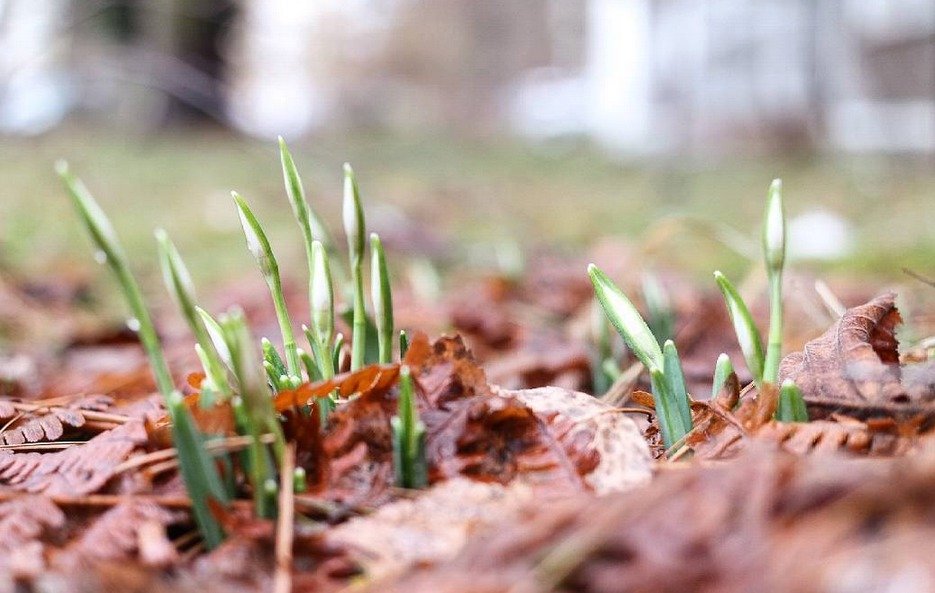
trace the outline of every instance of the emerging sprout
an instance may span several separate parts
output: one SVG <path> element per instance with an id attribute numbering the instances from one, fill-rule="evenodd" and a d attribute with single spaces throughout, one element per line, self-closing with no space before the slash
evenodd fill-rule
<path id="1" fill-rule="evenodd" d="M 405 330 L 400 330 L 399 335 L 399 344 L 400 360 L 406 359 L 405 358 L 409 348 L 409 343 L 410 343 L 408 335 Z"/>
<path id="2" fill-rule="evenodd" d="M 254 255 L 270 291 L 283 339 L 283 343 L 288 371 L 291 376 L 298 377 L 300 372 L 300 363 L 298 357 L 296 344 L 288 311 L 286 307 L 278 265 L 269 242 L 261 225 L 242 197 L 237 192 L 232 192 L 232 196 L 237 207 L 249 250 Z"/>
<path id="3" fill-rule="evenodd" d="M 730 375 L 734 373 L 733 366 L 729 357 L 726 353 L 721 353 L 716 362 L 712 386 L 711 399 L 714 400 L 725 385 Z"/>
<path id="4" fill-rule="evenodd" d="M 366 352 L 367 324 L 364 297 L 362 268 L 365 246 L 365 221 L 358 188 L 355 175 L 350 165 L 345 162 L 344 175 L 343 222 L 348 245 L 351 268 L 353 301 L 351 371 L 357 370 L 363 366 Z"/>
<path id="5" fill-rule="evenodd" d="M 164 230 L 159 229 L 155 232 L 163 277 L 166 287 L 189 326 L 196 340 L 196 351 L 204 369 L 207 384 L 202 386 L 202 392 L 214 392 L 226 398 L 230 395 L 230 388 L 222 362 L 213 344 L 203 321 L 197 310 L 195 289 L 187 268 L 178 251 Z"/>
<path id="6" fill-rule="evenodd" d="M 637 357 L 650 371 L 663 368 L 663 355 L 658 342 L 641 316 L 634 305 L 610 279 L 607 275 L 593 264 L 589 264 L 588 271 L 598 299 L 607 317 L 611 322 Z"/>
<path id="7" fill-rule="evenodd" d="M 724 297 L 732 323 L 747 365 L 756 383 L 759 387 L 763 381 L 763 375 L 764 355 L 761 336 L 745 303 L 737 290 L 724 275 L 717 270 L 714 275 Z"/>
<path id="8" fill-rule="evenodd" d="M 56 168 L 99 252 L 105 254 L 105 260 L 118 280 L 137 325 L 140 340 L 147 354 L 157 385 L 164 397 L 168 414 L 172 424 L 172 435 L 177 450 L 180 472 L 192 501 L 194 517 L 207 548 L 214 548 L 223 541 L 224 534 L 208 505 L 209 498 L 225 504 L 229 500 L 215 464 L 208 454 L 181 395 L 175 388 L 156 332 L 138 284 L 130 270 L 116 234 L 109 220 L 85 186 L 69 172 L 67 164 L 60 160 Z"/>
<path id="9" fill-rule="evenodd" d="M 394 321 L 391 285 L 387 269 L 385 253 L 379 237 L 375 232 L 370 235 L 371 247 L 371 260 L 372 264 L 371 279 L 372 286 L 371 291 L 375 323 L 377 330 L 379 354 L 379 363 L 384 364 L 391 363 L 394 328 Z"/>
<path id="10" fill-rule="evenodd" d="M 667 340 L 663 345 L 664 365 L 664 373 L 667 383 L 667 391 L 672 400 L 672 406 L 678 413 L 682 429 L 689 430 L 692 426 L 692 418 L 687 390 L 678 352 L 672 340 Z M 685 433 L 673 434 L 674 441 L 681 439 Z"/>
<path id="11" fill-rule="evenodd" d="M 329 352 L 334 330 L 335 317 L 332 279 L 328 256 L 321 242 L 315 241 L 313 245 L 312 296 L 312 316 L 311 316 L 314 339 L 322 350 L 322 353 L 315 349 L 315 356 L 320 358 L 320 355 Z"/>
<path id="12" fill-rule="evenodd" d="M 655 405 L 665 448 L 669 448 L 691 430 L 692 424 L 689 402 L 677 353 L 672 342 L 666 344 L 666 355 L 661 348 L 657 340 L 633 304 L 607 276 L 592 263 L 588 271 L 598 299 L 606 315 L 637 357 L 647 368 L 650 374 Z"/>
<path id="13" fill-rule="evenodd" d="M 763 382 L 776 383 L 778 380 L 778 370 L 781 357 L 782 337 L 782 279 L 785 256 L 786 232 L 785 217 L 781 193 L 782 185 L 781 180 L 777 179 L 772 182 L 769 192 L 763 231 L 763 250 L 770 290 L 770 324 L 763 373 Z"/>
<path id="14" fill-rule="evenodd" d="M 280 464 L 285 450 L 284 436 L 263 379 L 263 372 L 257 362 L 260 358 L 241 310 L 235 309 L 218 320 L 226 344 L 231 355 L 233 370 L 239 386 L 239 396 L 235 398 L 242 407 L 241 421 L 252 442 L 248 448 L 249 474 L 258 516 L 271 517 L 275 511 L 275 499 L 265 487 L 270 479 L 275 484 L 275 468 L 260 437 L 268 432 L 274 436 L 273 446 Z"/>
<path id="15" fill-rule="evenodd" d="M 648 273 L 643 276 L 642 288 L 647 310 L 647 324 L 660 344 L 674 337 L 674 329 L 675 321 L 669 297 L 662 285 L 654 274 Z"/>
<path id="16" fill-rule="evenodd" d="M 414 388 L 409 367 L 404 365 L 400 370 L 399 406 L 398 414 L 391 419 L 394 467 L 396 485 L 403 488 L 421 488 L 426 487 L 428 480 L 425 439 L 426 430 L 418 415 L 418 410 L 414 400 Z"/>
<path id="17" fill-rule="evenodd" d="M 783 383 L 780 389 L 779 398 L 776 414 L 776 419 L 782 422 L 808 422 L 809 419 L 807 409 L 801 391 L 791 380 L 787 379 Z"/>

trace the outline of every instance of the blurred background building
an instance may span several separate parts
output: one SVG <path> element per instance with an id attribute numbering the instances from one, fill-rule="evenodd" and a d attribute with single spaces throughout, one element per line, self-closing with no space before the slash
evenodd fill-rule
<path id="1" fill-rule="evenodd" d="M 586 137 L 621 155 L 773 152 L 801 150 L 935 154 L 935 0 L 483 0 L 0 0 L 0 132 L 34 136 L 76 118 L 146 131 L 184 122 L 229 126 L 251 136 L 294 138 L 326 129 L 352 128 L 429 131 L 468 135 L 511 134 L 532 139 Z"/>

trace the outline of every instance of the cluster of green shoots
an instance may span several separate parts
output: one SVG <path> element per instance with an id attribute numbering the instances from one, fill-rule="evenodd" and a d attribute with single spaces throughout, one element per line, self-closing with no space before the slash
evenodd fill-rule
<path id="1" fill-rule="evenodd" d="M 651 325 L 646 322 L 633 304 L 602 270 L 591 264 L 588 269 L 599 302 L 605 314 L 633 353 L 649 372 L 654 403 L 664 446 L 668 449 L 681 442 L 692 429 L 691 401 L 687 391 L 679 356 L 671 336 L 672 328 L 671 315 L 666 313 L 665 300 L 654 279 L 644 283 L 644 292 L 650 311 Z M 775 419 L 786 422 L 808 422 L 808 416 L 801 392 L 792 381 L 787 380 L 777 388 L 782 345 L 782 281 L 785 258 L 786 230 L 781 181 L 777 179 L 770 185 L 762 237 L 763 252 L 769 287 L 770 317 L 768 341 L 765 347 L 748 307 L 733 284 L 721 272 L 715 272 L 715 278 L 724 297 L 741 350 L 758 392 L 763 393 L 770 388 L 780 390 Z M 716 363 L 712 388 L 712 398 L 717 395 L 733 372 L 733 366 L 729 357 L 722 352 Z M 615 366 L 604 359 L 604 366 Z M 619 370 L 611 367 L 611 375 Z"/>
<path id="2" fill-rule="evenodd" d="M 264 229 L 242 196 L 231 192 L 249 248 L 270 291 L 281 334 L 282 355 L 266 337 L 257 346 L 242 311 L 236 307 L 216 317 L 199 306 L 192 278 L 177 249 L 163 229 L 155 232 L 165 285 L 195 338 L 195 350 L 203 368 L 198 405 L 207 409 L 219 405 L 230 405 L 236 430 L 250 443 L 236 458 L 248 481 L 258 517 L 275 517 L 280 483 L 291 483 L 299 493 L 307 487 L 302 467 L 286 480 L 278 474 L 287 448 L 280 418 L 273 405 L 272 396 L 305 383 L 331 379 L 342 369 L 346 338 L 335 330 L 335 303 L 331 265 L 338 252 L 325 226 L 308 203 L 295 163 L 284 141 L 280 138 L 280 153 L 286 192 L 303 236 L 308 265 L 309 326 L 301 326 L 309 347 L 307 351 L 298 346 L 284 295 L 279 267 Z M 107 264 L 118 280 L 132 315 L 128 325 L 137 332 L 166 405 L 181 474 L 193 503 L 193 515 L 207 547 L 214 548 L 225 536 L 209 505 L 210 499 L 224 505 L 238 494 L 233 459 L 221 448 L 208 446 L 207 440 L 224 435 L 201 433 L 180 391 L 176 388 L 144 298 L 109 219 L 81 181 L 72 175 L 64 161 L 56 167 L 97 249 L 96 260 Z M 366 253 L 364 212 L 354 171 L 345 163 L 343 217 L 349 257 L 351 310 L 350 371 L 355 371 L 370 363 L 392 363 L 395 335 L 391 285 L 383 246 L 377 233 L 370 235 L 372 321 L 365 306 L 363 267 Z M 391 420 L 397 486 L 416 489 L 427 485 L 427 465 L 425 455 L 425 427 L 419 419 L 411 371 L 404 365 L 400 372 L 399 413 Z M 298 411 L 307 415 L 317 410 L 322 427 L 339 402 L 335 392 Z M 408 347 L 406 332 L 399 332 L 400 358 Z"/>

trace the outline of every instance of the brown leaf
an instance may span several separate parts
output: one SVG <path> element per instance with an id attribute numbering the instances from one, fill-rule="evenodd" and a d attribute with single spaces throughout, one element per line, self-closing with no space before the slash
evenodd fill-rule
<path id="1" fill-rule="evenodd" d="M 166 558 L 164 554 L 172 554 L 165 548 L 175 551 L 166 538 L 164 527 L 180 522 L 184 515 L 145 501 L 131 498 L 106 511 L 61 552 L 54 558 L 54 563 L 59 569 L 74 568 L 93 562 L 127 560 L 138 558 L 140 552 L 146 552 L 152 565 L 161 565 L 173 561 L 174 557 Z M 162 554 L 153 554 L 160 547 Z M 158 531 L 152 528 L 158 526 Z"/>
<path id="2" fill-rule="evenodd" d="M 147 441 L 147 434 L 142 423 L 133 421 L 99 434 L 85 443 L 52 453 L 15 453 L 8 450 L 0 451 L 0 487 L 27 492 L 43 492 L 50 495 L 71 496 L 90 494 L 101 489 L 113 475 L 114 468 L 127 458 L 132 451 Z"/>
<path id="3" fill-rule="evenodd" d="M 514 392 L 492 388 L 460 338 L 443 337 L 409 362 L 416 382 L 420 415 L 427 428 L 426 449 L 431 483 L 463 476 L 486 482 L 508 483 L 519 477 L 542 489 L 601 490 L 626 487 L 648 476 L 648 452 L 631 421 L 588 396 L 556 388 Z M 324 440 L 326 480 L 316 487 L 326 496 L 354 505 L 373 504 L 387 499 L 393 477 L 390 419 L 398 409 L 396 381 L 377 389 L 371 389 L 338 408 L 329 419 L 329 428 Z"/>
<path id="4" fill-rule="evenodd" d="M 935 535 L 930 492 L 935 485 L 935 458 L 931 454 L 909 457 L 897 462 L 885 460 L 847 460 L 842 455 L 804 458 L 764 450 L 749 452 L 733 463 L 707 466 L 697 464 L 662 473 L 644 488 L 598 499 L 583 494 L 547 504 L 533 503 L 527 510 L 472 535 L 463 551 L 450 561 L 418 567 L 393 583 L 375 582 L 366 591 L 392 593 L 431 591 L 439 593 L 575 591 L 585 593 L 628 591 L 639 593 L 786 591 L 797 593 L 839 591 L 845 579 L 855 591 L 897 590 L 933 592 L 935 575 L 927 542 Z"/>
<path id="5" fill-rule="evenodd" d="M 824 418 L 837 411 L 860 418 L 883 416 L 911 417 L 920 413 L 935 414 L 935 408 L 910 398 L 902 382 L 895 328 L 901 320 L 891 292 L 878 297 L 863 305 L 850 309 L 822 336 L 806 344 L 803 352 L 790 354 L 781 362 L 780 379 L 793 379 L 801 389 L 812 418 Z"/>
<path id="6" fill-rule="evenodd" d="M 10 420 L 2 434 L 3 443 L 7 445 L 16 445 L 58 440 L 64 435 L 66 426 L 77 428 L 84 426 L 86 419 L 83 411 L 103 411 L 111 407 L 113 400 L 106 396 L 83 396 L 65 405 L 58 405 L 59 401 L 51 402 L 57 405 L 44 406 L 36 404 L 32 410 L 20 410 L 10 401 L 0 402 L 0 420 Z"/>
<path id="7" fill-rule="evenodd" d="M 66 516 L 48 497 L 39 495 L 25 495 L 0 502 L 0 568 L 20 578 L 35 577 L 45 566 L 42 540 L 44 535 L 58 530 L 65 526 Z"/>

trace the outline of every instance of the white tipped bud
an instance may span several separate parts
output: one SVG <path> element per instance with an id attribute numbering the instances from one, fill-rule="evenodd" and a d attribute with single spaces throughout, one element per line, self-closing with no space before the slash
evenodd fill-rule
<path id="1" fill-rule="evenodd" d="M 333 288 L 327 252 L 321 242 L 316 240 L 312 243 L 313 259 L 312 282 L 311 293 L 312 321 L 317 339 L 324 345 L 329 345 L 334 329 L 334 311 Z"/>
<path id="2" fill-rule="evenodd" d="M 363 258 L 364 244 L 365 223 L 357 184 L 353 169 L 345 162 L 344 167 L 343 224 L 352 258 Z"/>
<path id="3" fill-rule="evenodd" d="M 765 261 L 768 269 L 773 273 L 781 271 L 784 265 L 786 237 L 785 216 L 782 199 L 782 183 L 780 179 L 775 179 L 772 183 L 769 190 L 763 232 L 763 248 Z"/>

